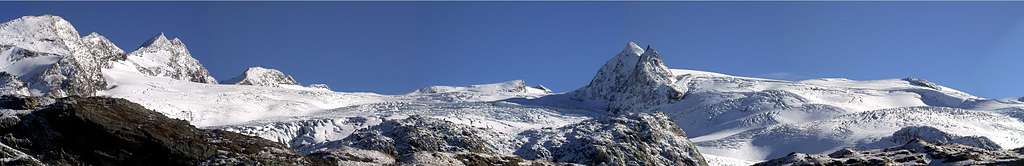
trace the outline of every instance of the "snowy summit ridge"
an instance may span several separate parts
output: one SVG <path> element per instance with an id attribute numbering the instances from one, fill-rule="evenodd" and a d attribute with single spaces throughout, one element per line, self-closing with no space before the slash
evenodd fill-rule
<path id="1" fill-rule="evenodd" d="M 209 74 L 206 68 L 199 63 L 198 60 L 194 59 L 184 44 L 180 39 L 176 38 L 168 40 L 162 32 L 155 36 L 146 42 L 136 51 L 129 53 L 128 60 L 134 63 L 136 67 L 139 71 L 152 76 L 167 77 L 180 80 L 185 80 L 200 83 L 205 83 L 214 84 L 218 82 Z"/>
<path id="2" fill-rule="evenodd" d="M 260 67 L 250 67 L 244 72 L 240 75 L 227 81 L 223 82 L 227 84 L 248 85 L 263 86 L 276 87 L 282 85 L 298 85 L 298 83 L 292 76 L 284 74 L 284 73 L 278 70 Z"/>

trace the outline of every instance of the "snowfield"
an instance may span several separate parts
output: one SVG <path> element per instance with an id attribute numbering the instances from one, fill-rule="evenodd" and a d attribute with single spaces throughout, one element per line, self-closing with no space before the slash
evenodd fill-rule
<path id="1" fill-rule="evenodd" d="M 642 112 L 665 112 L 684 130 L 712 165 L 745 165 L 758 161 L 785 156 L 789 152 L 826 153 L 846 147 L 877 148 L 899 144 L 881 141 L 904 127 L 917 126 L 930 126 L 955 136 L 982 136 L 1007 149 L 1024 146 L 1024 120 L 1019 116 L 1024 105 L 1021 101 L 984 99 L 919 79 L 900 79 L 861 81 L 836 78 L 790 81 L 743 77 L 693 70 L 671 69 L 671 86 L 687 91 L 681 100 L 649 105 Z M 516 139 L 513 134 L 535 129 L 561 127 L 608 114 L 606 101 L 592 101 L 572 97 L 573 93 L 551 93 L 545 89 L 528 86 L 522 81 L 466 86 L 436 86 L 419 89 L 404 95 L 384 95 L 369 93 L 345 93 L 296 85 L 260 86 L 206 84 L 140 74 L 129 65 L 116 63 L 103 72 L 111 88 L 97 94 L 128 99 L 173 117 L 187 120 L 200 127 L 220 128 L 281 142 L 301 151 L 311 152 L 316 144 L 344 139 L 357 130 L 374 126 L 388 119 L 402 119 L 414 115 L 425 116 L 508 134 L 487 138 L 505 142 Z M 501 154 L 512 155 L 515 149 L 500 149 Z"/>

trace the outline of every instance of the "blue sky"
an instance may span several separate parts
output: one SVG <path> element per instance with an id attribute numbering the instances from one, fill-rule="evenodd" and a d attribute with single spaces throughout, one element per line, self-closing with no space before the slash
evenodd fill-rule
<path id="1" fill-rule="evenodd" d="M 326 83 L 339 91 L 363 91 L 397 94 L 430 85 L 467 85 L 522 79 L 531 84 L 541 84 L 559 91 L 567 91 L 586 85 L 600 66 L 632 40 L 659 49 L 669 67 L 703 70 L 745 76 L 797 79 L 825 77 L 842 77 L 861 80 L 918 77 L 984 97 L 999 98 L 1024 95 L 1024 53 L 1024 3 L 1020 2 L 0 2 L 0 19 L 8 20 L 24 15 L 55 14 L 70 20 L 83 35 L 95 31 L 107 36 L 124 49 L 130 51 L 159 31 L 182 39 L 196 57 L 221 81 L 239 74 L 246 67 L 256 65 L 280 69 L 304 83 Z"/>

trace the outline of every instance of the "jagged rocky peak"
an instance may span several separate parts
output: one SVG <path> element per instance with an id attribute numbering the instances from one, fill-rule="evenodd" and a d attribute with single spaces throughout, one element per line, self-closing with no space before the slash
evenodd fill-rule
<path id="1" fill-rule="evenodd" d="M 112 42 L 104 36 L 95 32 L 93 32 L 81 38 L 84 46 L 88 49 L 90 55 L 90 59 L 94 60 L 104 68 L 109 66 L 109 62 L 116 61 L 121 61 L 126 59 L 124 50 L 118 47 Z"/>
<path id="2" fill-rule="evenodd" d="M 622 84 L 629 78 L 635 67 L 640 57 L 640 55 L 644 53 L 644 49 L 639 46 L 634 42 L 629 42 L 624 49 L 600 68 L 595 76 L 588 85 L 575 92 L 575 97 L 580 99 L 603 100 L 613 100 L 615 96 L 610 94 L 622 88 Z"/>
<path id="3" fill-rule="evenodd" d="M 675 81 L 674 75 L 664 63 L 659 52 L 649 46 L 644 50 L 631 41 L 626 48 L 601 68 L 590 84 L 574 92 L 574 99 L 603 102 L 608 103 L 608 110 L 615 112 L 633 110 L 642 110 L 653 104 L 661 104 L 680 99 L 685 92 L 679 87 L 672 85 Z"/>
<path id="4" fill-rule="evenodd" d="M 632 81 L 636 81 L 635 83 L 643 84 L 652 86 L 666 84 L 670 84 L 674 82 L 673 75 L 666 65 L 663 62 L 660 53 L 653 48 L 649 46 L 640 57 L 640 58 L 633 73 L 633 77 Z"/>
<path id="5" fill-rule="evenodd" d="M 151 47 L 163 47 L 171 45 L 171 42 L 162 31 L 150 39 L 143 43 L 140 47 L 140 48 Z"/>
<path id="6" fill-rule="evenodd" d="M 286 85 L 298 85 L 297 81 L 291 76 L 284 73 L 278 70 L 274 69 L 259 67 L 250 67 L 244 72 L 240 75 L 232 79 L 224 82 L 229 84 L 248 85 L 262 86 L 273 87 L 277 87 L 283 84 Z"/>
<path id="7" fill-rule="evenodd" d="M 83 37 L 79 37 L 78 31 L 67 21 L 58 16 L 45 15 L 41 16 L 26 16 L 0 24 L 0 50 L 2 58 L 6 58 L 9 66 L 20 66 L 16 68 L 9 68 L 4 71 L 25 84 L 32 95 L 59 97 L 76 95 L 81 96 L 88 96 L 105 87 L 106 84 L 100 73 L 101 69 L 107 67 L 111 61 L 123 59 L 123 51 L 101 35 L 93 33 Z"/>
<path id="8" fill-rule="evenodd" d="M 144 74 L 155 76 L 164 77 L 201 83 L 218 83 L 209 73 L 205 67 L 194 58 L 180 39 L 176 38 L 169 40 L 162 32 L 155 36 L 146 42 L 137 50 L 128 55 L 128 60 L 134 63 L 139 71 Z"/>

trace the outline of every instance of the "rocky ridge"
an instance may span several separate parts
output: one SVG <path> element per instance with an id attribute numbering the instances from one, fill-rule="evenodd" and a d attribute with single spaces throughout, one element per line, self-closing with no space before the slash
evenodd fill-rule
<path id="1" fill-rule="evenodd" d="M 302 165 L 308 162 L 304 157 L 293 152 L 280 144 L 255 137 L 217 130 L 198 129 L 181 120 L 171 119 L 123 99 L 92 97 L 86 98 L 71 97 L 58 99 L 54 104 L 47 105 L 33 111 L 3 110 L 4 116 L 0 117 L 0 136 L 0 143 L 9 147 L 1 149 L 23 153 L 25 160 L 2 160 L 3 164 L 36 161 L 49 165 L 77 165 L 81 164 L 98 165 L 276 165 Z M 4 108 L 16 108 L 11 106 L 5 104 Z"/>
<path id="2" fill-rule="evenodd" d="M 1000 150 L 989 150 L 958 144 L 938 144 L 930 143 L 924 140 L 914 139 L 900 146 L 882 149 L 866 150 L 843 149 L 827 155 L 818 155 L 799 153 L 792 153 L 784 157 L 755 164 L 757 166 L 798 165 L 953 165 L 957 166 L 964 165 L 1017 165 L 1024 164 L 1024 154 L 1020 154 L 1024 149 L 1010 150 L 1006 151 Z"/>

